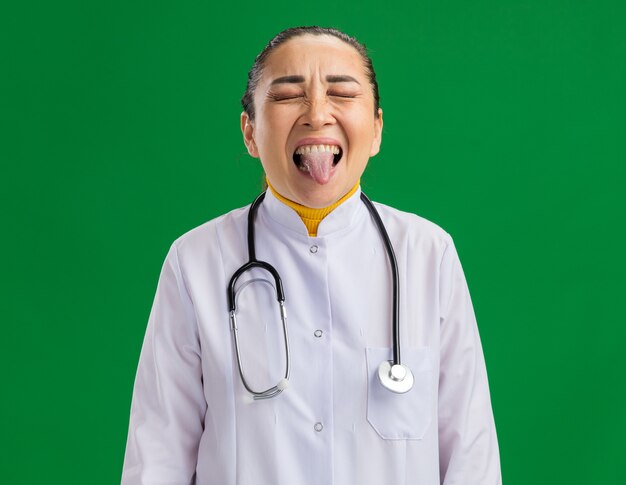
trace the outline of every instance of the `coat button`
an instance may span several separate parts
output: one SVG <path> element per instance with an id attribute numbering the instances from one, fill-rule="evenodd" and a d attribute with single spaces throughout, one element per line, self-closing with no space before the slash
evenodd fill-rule
<path id="1" fill-rule="evenodd" d="M 316 331 L 315 329 L 314 335 L 315 337 L 320 338 L 322 337 L 323 333 L 323 331 L 319 329 L 317 329 Z"/>
<path id="2" fill-rule="evenodd" d="M 318 252 L 318 246 L 316 245 L 312 245 L 310 248 L 310 252 L 314 254 Z"/>
<path id="3" fill-rule="evenodd" d="M 321 432 L 323 429 L 323 424 L 320 422 L 316 422 L 314 426 L 314 430 L 317 432 Z"/>

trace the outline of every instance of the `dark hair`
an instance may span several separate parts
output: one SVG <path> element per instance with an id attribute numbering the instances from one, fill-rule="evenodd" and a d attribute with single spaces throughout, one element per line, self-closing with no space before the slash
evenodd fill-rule
<path id="1" fill-rule="evenodd" d="M 278 47 L 290 39 L 296 37 L 306 35 L 329 35 L 338 38 L 353 47 L 361 56 L 373 92 L 374 102 L 374 115 L 378 119 L 379 99 L 379 91 L 375 73 L 371 59 L 367 52 L 366 46 L 358 41 L 357 39 L 334 28 L 326 28 L 315 26 L 303 26 L 289 28 L 282 31 L 275 36 L 257 56 L 252 67 L 249 72 L 246 90 L 241 100 L 242 107 L 249 117 L 253 120 L 255 115 L 254 100 L 254 92 L 261 77 L 265 62 L 268 56 Z"/>

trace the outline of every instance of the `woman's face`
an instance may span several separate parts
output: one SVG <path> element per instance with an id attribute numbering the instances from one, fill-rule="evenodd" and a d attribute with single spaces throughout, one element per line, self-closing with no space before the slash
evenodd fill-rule
<path id="1" fill-rule="evenodd" d="M 347 193 L 359 180 L 370 157 L 378 153 L 381 141 L 382 109 L 375 118 L 373 93 L 360 55 L 352 46 L 332 36 L 303 35 L 289 40 L 274 50 L 268 57 L 254 95 L 255 119 L 251 120 L 245 112 L 241 114 L 241 126 L 246 146 L 251 156 L 260 159 L 270 183 L 282 196 L 306 206 L 318 208 L 330 205 Z"/>

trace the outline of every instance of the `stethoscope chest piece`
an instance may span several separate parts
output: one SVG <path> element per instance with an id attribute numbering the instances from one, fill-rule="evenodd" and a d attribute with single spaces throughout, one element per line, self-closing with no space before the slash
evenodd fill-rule
<path id="1" fill-rule="evenodd" d="M 385 360 L 380 365 L 378 369 L 378 376 L 381 383 L 385 388 L 393 392 L 401 394 L 409 391 L 412 389 L 414 382 L 414 377 L 410 369 L 406 366 L 402 364 L 393 365 L 393 362 Z"/>

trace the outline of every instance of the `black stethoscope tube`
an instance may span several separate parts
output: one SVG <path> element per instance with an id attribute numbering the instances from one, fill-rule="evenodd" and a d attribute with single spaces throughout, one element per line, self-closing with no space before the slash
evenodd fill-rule
<path id="1" fill-rule="evenodd" d="M 273 266 L 266 262 L 257 260 L 255 253 L 255 241 L 254 220 L 258 207 L 266 196 L 264 191 L 255 200 L 250 207 L 248 217 L 248 228 L 247 232 L 248 248 L 248 262 L 238 269 L 231 278 L 228 289 L 228 294 L 229 312 L 236 311 L 235 292 L 235 286 L 238 279 L 245 272 L 255 267 L 259 267 L 268 271 L 273 277 L 276 284 L 277 300 L 282 303 L 285 300 L 284 291 L 281 279 L 277 271 Z"/>
<path id="2" fill-rule="evenodd" d="M 368 209 L 376 224 L 383 241 L 387 253 L 391 268 L 392 274 L 393 302 L 392 315 L 393 365 L 397 365 L 401 364 L 400 349 L 399 320 L 399 274 L 396 256 L 388 234 L 378 212 L 368 197 L 362 191 L 360 197 Z"/>

